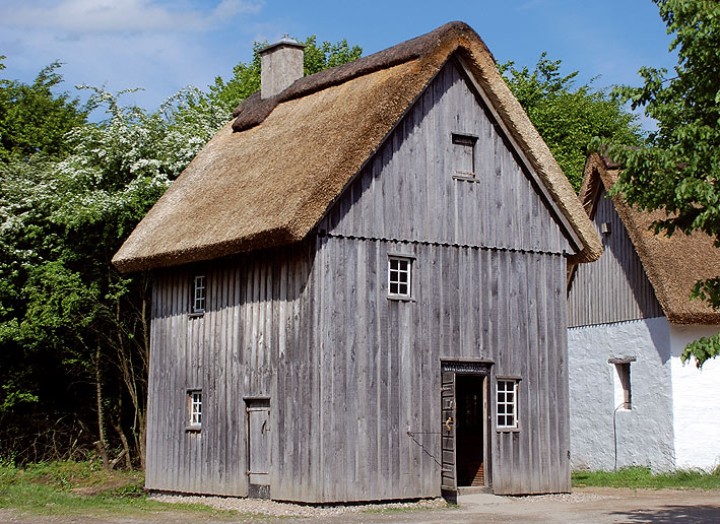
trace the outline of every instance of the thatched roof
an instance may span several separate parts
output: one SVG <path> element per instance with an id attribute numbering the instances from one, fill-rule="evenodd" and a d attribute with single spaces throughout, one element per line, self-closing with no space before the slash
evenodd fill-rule
<path id="1" fill-rule="evenodd" d="M 144 270 L 204 260 L 299 241 L 311 231 L 448 60 L 459 53 L 520 149 L 544 184 L 555 205 L 581 242 L 580 251 L 572 260 L 579 262 L 595 260 L 603 250 L 596 232 L 555 160 L 498 72 L 493 57 L 477 34 L 464 23 L 452 22 L 422 36 L 357 61 L 298 80 L 279 95 L 265 101 L 254 95 L 237 107 L 235 121 L 225 126 L 202 150 L 136 228 L 112 261 L 122 271 Z"/>
<path id="2" fill-rule="evenodd" d="M 686 235 L 679 231 L 669 238 L 663 234 L 655 235 L 651 227 L 652 223 L 667 216 L 664 212 L 642 212 L 628 205 L 617 195 L 612 197 L 615 208 L 628 233 L 658 300 L 668 320 L 678 324 L 720 324 L 720 312 L 713 310 L 704 301 L 690 299 L 690 293 L 696 281 L 720 275 L 720 249 L 714 247 L 713 239 L 704 233 L 696 232 L 691 235 Z M 620 170 L 620 166 L 597 154 L 591 154 L 586 164 L 583 183 L 579 196 L 589 216 L 593 216 L 600 189 L 609 190 L 617 180 Z"/>

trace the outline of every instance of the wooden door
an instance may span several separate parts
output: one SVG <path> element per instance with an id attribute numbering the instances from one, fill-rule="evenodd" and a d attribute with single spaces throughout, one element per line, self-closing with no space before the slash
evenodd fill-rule
<path id="1" fill-rule="evenodd" d="M 247 401 L 247 420 L 248 472 L 250 488 L 249 497 L 269 498 L 270 472 L 271 465 L 270 410 L 269 399 L 254 399 Z"/>
<path id="2" fill-rule="evenodd" d="M 441 469 L 441 491 L 444 498 L 453 502 L 457 502 L 456 448 L 456 435 L 455 428 L 456 414 L 455 397 L 456 373 L 444 370 L 441 375 L 441 443 Z"/>

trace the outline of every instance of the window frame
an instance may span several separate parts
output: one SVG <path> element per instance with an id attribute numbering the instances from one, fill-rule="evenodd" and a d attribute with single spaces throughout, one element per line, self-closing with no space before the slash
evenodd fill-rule
<path id="1" fill-rule="evenodd" d="M 502 376 L 496 377 L 495 384 L 495 423 L 497 432 L 506 432 L 519 431 L 520 427 L 519 420 L 519 386 L 521 379 L 517 377 L 509 377 Z M 512 384 L 512 389 L 501 388 L 501 385 Z M 512 393 L 512 400 L 508 401 L 507 396 L 508 393 Z M 508 425 L 507 421 L 508 417 L 512 417 L 512 423 Z M 505 396 L 501 402 L 501 393 Z M 512 411 L 508 411 L 509 406 Z"/>
<path id="2" fill-rule="evenodd" d="M 456 163 L 453 167 L 453 179 L 472 181 L 477 181 L 477 147 L 478 136 L 467 133 L 451 132 L 451 140 L 453 155 L 453 159 Z M 468 149 L 464 149 L 469 147 L 470 167 L 470 171 L 465 171 L 457 168 L 458 158 L 462 155 L 467 155 Z M 463 147 L 463 149 L 458 148 Z"/>
<path id="3" fill-rule="evenodd" d="M 413 273 L 414 257 L 409 255 L 393 254 L 388 253 L 387 278 L 387 298 L 393 300 L 408 301 L 413 299 Z M 406 281 L 403 282 L 399 276 L 406 275 Z M 406 288 L 406 292 L 400 292 L 400 286 Z M 393 261 L 399 264 L 397 268 L 393 268 Z M 407 264 L 404 269 L 399 266 L 401 264 Z M 396 292 L 392 291 L 393 287 L 396 287 Z M 394 275 L 397 279 L 393 280 Z"/>
<path id="4" fill-rule="evenodd" d="M 187 389 L 187 431 L 200 431 L 202 427 L 202 421 L 203 401 L 202 388 Z"/>
<path id="5" fill-rule="evenodd" d="M 191 288 L 190 307 L 190 315 L 194 317 L 203 316 L 206 310 L 207 298 L 207 275 L 204 273 L 197 273 L 193 275 Z"/>
<path id="6" fill-rule="evenodd" d="M 615 375 L 614 379 L 616 382 L 613 388 L 617 390 L 618 385 L 622 390 L 622 402 L 617 405 L 616 410 L 620 409 L 628 411 L 632 410 L 632 377 L 631 364 L 636 361 L 636 357 L 632 356 L 631 357 L 609 358 L 608 363 L 614 365 L 615 371 Z M 617 404 L 617 396 L 615 401 Z"/>

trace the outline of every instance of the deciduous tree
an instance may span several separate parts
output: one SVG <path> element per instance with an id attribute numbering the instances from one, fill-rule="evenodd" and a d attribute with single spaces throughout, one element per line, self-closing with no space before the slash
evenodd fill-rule
<path id="1" fill-rule="evenodd" d="M 54 93 L 64 79 L 59 72 L 61 65 L 57 60 L 41 70 L 32 84 L 0 78 L 0 161 L 8 161 L 11 155 L 18 155 L 24 157 L 40 152 L 50 155 L 58 155 L 67 151 L 64 136 L 69 130 L 85 121 L 88 109 L 81 105 L 77 98 L 71 98 L 66 92 Z M 0 56 L 0 70 L 4 69 L 4 56 Z"/>
<path id="2" fill-rule="evenodd" d="M 547 144 L 576 191 L 580 186 L 589 144 L 594 137 L 627 145 L 636 146 L 642 142 L 642 134 L 635 115 L 625 110 L 621 103 L 604 91 L 593 89 L 590 84 L 575 86 L 578 71 L 565 75 L 561 73 L 561 60 L 550 60 L 543 52 L 532 72 L 527 66 L 519 69 L 511 62 L 501 64 L 500 69 L 514 94 Z"/>
<path id="3" fill-rule="evenodd" d="M 650 134 L 648 147 L 631 149 L 614 144 L 607 150 L 610 156 L 624 166 L 617 188 L 628 202 L 644 210 L 664 210 L 669 215 L 655 224 L 657 232 L 670 235 L 703 231 L 714 238 L 720 248 L 720 2 L 705 0 L 654 0 L 673 40 L 669 49 L 677 52 L 678 62 L 673 71 L 646 67 L 639 70 L 644 85 L 636 88 L 624 87 L 617 92 L 635 108 L 643 108 L 646 115 L 657 122 L 657 131 Z M 698 366 L 720 353 L 720 337 L 716 336 L 689 345 L 682 356 L 684 360 L 695 357 Z M 720 307 L 720 277 L 697 282 L 693 295 L 699 299 L 706 300 L 715 308 Z"/>
<path id="4" fill-rule="evenodd" d="M 138 222 L 207 141 L 231 118 L 232 108 L 259 88 L 258 44 L 252 63 L 238 65 L 230 82 L 217 80 L 207 93 L 193 88 L 179 92 L 154 112 L 120 104 L 118 96 L 93 87 L 88 104 L 82 109 L 65 95 L 54 95 L 50 89 L 62 81 L 55 63 L 41 73 L 33 86 L 4 80 L 0 106 L 18 117 L 0 119 L 0 131 L 14 130 L 0 152 L 0 455 L 15 455 L 20 461 L 70 457 L 75 449 L 94 445 L 108 466 L 124 457 L 142 465 L 144 455 L 145 407 L 149 333 L 148 301 L 151 278 L 150 274 L 119 275 L 110 263 L 111 258 Z M 354 59 L 361 51 L 345 42 L 317 45 L 313 36 L 306 41 L 309 54 L 306 68 L 311 72 Z M 63 127 L 52 113 L 45 121 L 49 128 L 38 130 L 43 118 L 22 123 L 21 115 L 47 115 L 54 111 L 69 118 Z M 105 109 L 106 118 L 97 122 L 85 122 L 86 111 Z M 122 448 L 113 460 L 112 447 Z"/>

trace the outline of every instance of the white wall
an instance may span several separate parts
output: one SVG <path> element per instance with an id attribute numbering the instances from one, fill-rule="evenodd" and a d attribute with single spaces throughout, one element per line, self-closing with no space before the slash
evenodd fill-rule
<path id="1" fill-rule="evenodd" d="M 720 326 L 683 326 L 673 325 L 670 330 L 672 355 L 671 362 L 672 384 L 674 404 L 674 430 L 676 441 L 676 464 L 678 468 L 701 468 L 709 470 L 720 464 L 720 358 L 707 361 L 699 371 L 693 361 L 683 365 L 679 357 L 686 345 L 695 339 L 720 332 Z"/>
<path id="2" fill-rule="evenodd" d="M 671 369 L 670 325 L 664 317 L 643 320 L 574 328 L 568 330 L 570 401 L 571 462 L 573 469 L 585 468 L 611 470 L 615 465 L 615 443 L 617 440 L 617 466 L 646 465 L 657 471 L 674 469 Z M 616 366 L 607 362 L 609 358 L 635 357 L 636 361 L 631 364 L 632 410 L 619 409 L 615 414 L 616 432 L 612 429 L 614 413 L 618 403 L 615 397 Z"/>

